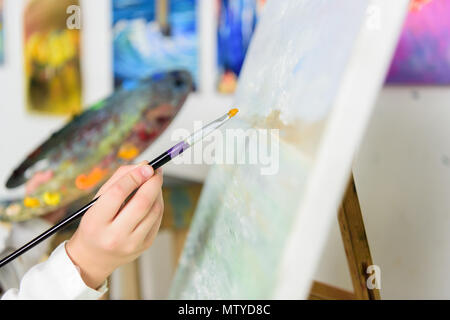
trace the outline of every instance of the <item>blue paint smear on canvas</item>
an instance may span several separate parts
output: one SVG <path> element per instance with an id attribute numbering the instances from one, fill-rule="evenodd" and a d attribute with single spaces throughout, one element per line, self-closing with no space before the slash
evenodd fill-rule
<path id="1" fill-rule="evenodd" d="M 196 0 L 185 0 L 169 1 L 169 10 L 168 21 L 170 25 L 170 35 L 164 35 L 156 20 L 156 0 L 113 0 L 113 17 L 114 37 L 113 46 L 114 64 L 113 68 L 114 72 L 115 85 L 121 85 L 125 82 L 144 78 L 154 73 L 168 70 L 183 69 L 189 71 L 193 77 L 195 82 L 198 83 L 198 40 L 196 22 Z"/>

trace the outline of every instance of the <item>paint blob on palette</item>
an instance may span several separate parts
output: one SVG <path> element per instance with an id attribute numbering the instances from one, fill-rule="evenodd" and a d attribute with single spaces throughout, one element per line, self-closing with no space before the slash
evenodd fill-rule
<path id="1" fill-rule="evenodd" d="M 193 90 L 193 82 L 189 73 L 183 70 L 156 74 L 147 79 L 133 83 L 119 89 L 111 96 L 89 108 L 58 131 L 29 155 L 14 171 L 6 183 L 7 188 L 14 188 L 25 184 L 25 194 L 23 198 L 12 201 L 0 201 L 0 220 L 9 221 L 20 221 L 45 214 L 66 206 L 95 191 L 108 179 L 119 166 L 130 163 L 140 154 L 162 133 L 179 111 L 188 95 Z"/>
<path id="2" fill-rule="evenodd" d="M 415 0 L 410 3 L 410 8 L 387 78 L 386 83 L 391 84 L 443 85 L 450 85 L 450 1 L 446 0 Z"/>

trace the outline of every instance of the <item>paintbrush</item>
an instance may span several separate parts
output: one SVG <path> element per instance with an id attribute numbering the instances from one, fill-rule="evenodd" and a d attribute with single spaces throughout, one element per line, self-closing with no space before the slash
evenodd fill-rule
<path id="1" fill-rule="evenodd" d="M 184 140 L 178 143 L 148 163 L 154 170 L 159 168 L 174 158 L 182 153 L 196 143 L 223 125 L 227 121 L 236 115 L 239 109 L 231 109 L 228 113 L 208 124 L 201 129 L 196 131 Z M 72 214 L 62 220 L 55 225 L 32 240 L 23 246 L 7 256 L 0 261 L 0 268 L 7 264 L 52 235 L 66 227 L 83 216 L 88 209 L 92 207 L 101 196 L 99 196 Z M 132 197 L 133 193 L 127 198 L 129 199 Z"/>

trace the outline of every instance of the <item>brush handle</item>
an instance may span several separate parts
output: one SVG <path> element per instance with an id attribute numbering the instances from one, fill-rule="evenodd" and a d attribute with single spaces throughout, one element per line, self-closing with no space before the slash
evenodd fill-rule
<path id="1" fill-rule="evenodd" d="M 13 260 L 32 248 L 52 235 L 57 232 L 63 229 L 69 225 L 73 222 L 82 217 L 88 209 L 92 207 L 99 197 L 97 197 L 74 213 L 67 217 L 62 220 L 52 227 L 29 242 L 4 258 L 0 260 L 0 268 Z M 171 160 L 171 156 L 167 151 L 148 163 L 155 170 Z M 126 199 L 128 200 L 132 197 L 136 190 Z"/>
<path id="2" fill-rule="evenodd" d="M 29 242 L 6 257 L 0 261 L 0 268 L 2 267 L 16 258 L 35 246 L 55 233 L 60 230 L 66 227 L 80 217 L 97 201 L 98 197 L 90 202 L 86 205 L 71 215 L 67 217 L 46 231 Z"/>

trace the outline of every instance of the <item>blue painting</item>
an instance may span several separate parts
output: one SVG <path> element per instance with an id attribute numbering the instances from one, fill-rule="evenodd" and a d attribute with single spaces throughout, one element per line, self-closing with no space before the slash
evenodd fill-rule
<path id="1" fill-rule="evenodd" d="M 241 70 L 247 51 L 261 11 L 266 1 L 264 0 L 219 0 L 217 42 L 218 50 L 219 80 L 218 87 L 219 92 L 224 93 L 230 93 L 234 92 L 239 74 Z"/>
<path id="2" fill-rule="evenodd" d="M 190 72 L 195 82 L 198 83 L 198 42 L 196 0 L 178 0 L 174 1 L 164 0 L 113 0 L 113 67 L 115 86 L 126 85 L 126 82 L 144 78 L 156 72 L 184 69 Z"/>

